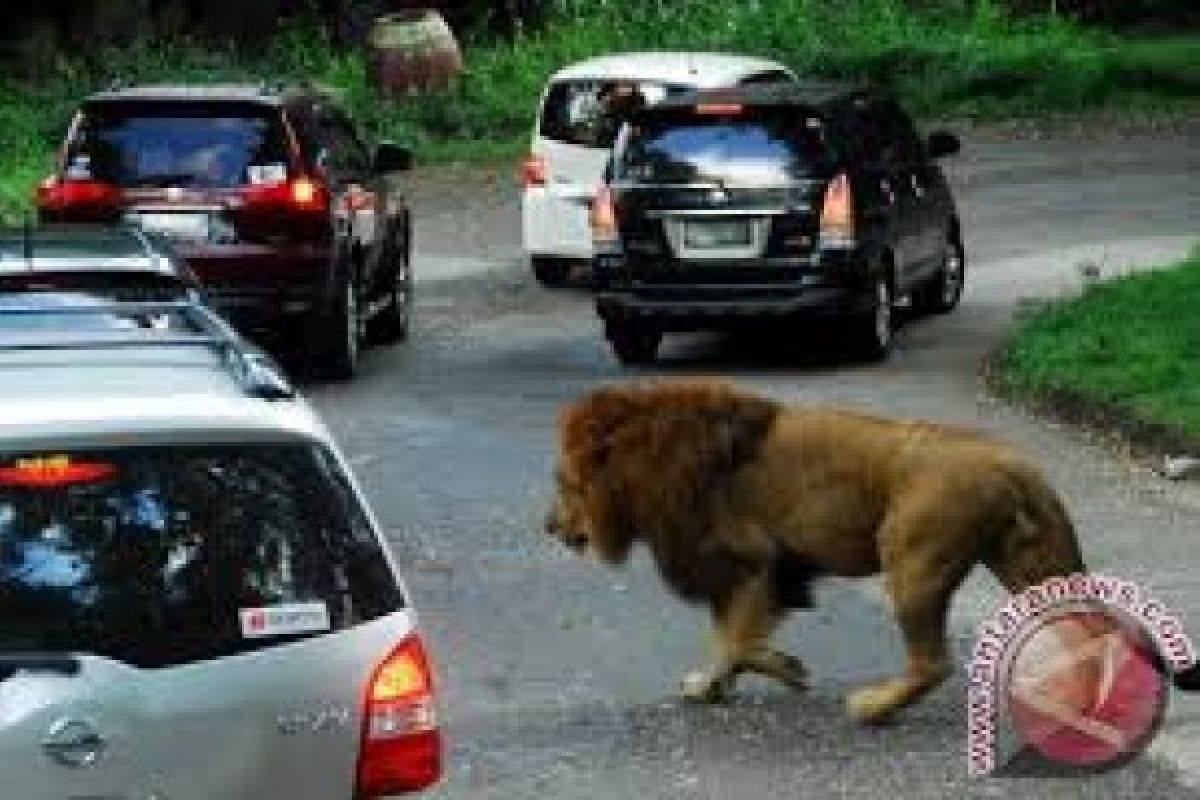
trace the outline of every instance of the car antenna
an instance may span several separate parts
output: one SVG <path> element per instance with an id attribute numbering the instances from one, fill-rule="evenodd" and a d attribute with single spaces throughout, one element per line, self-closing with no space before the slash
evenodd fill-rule
<path id="1" fill-rule="evenodd" d="M 34 251 L 32 218 L 30 212 L 26 211 L 23 216 L 23 246 L 24 256 L 28 271 L 34 271 Z"/>

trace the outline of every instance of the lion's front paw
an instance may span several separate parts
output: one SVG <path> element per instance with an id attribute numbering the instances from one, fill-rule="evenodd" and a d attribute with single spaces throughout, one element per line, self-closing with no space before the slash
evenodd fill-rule
<path id="1" fill-rule="evenodd" d="M 698 670 L 689 673 L 682 678 L 680 687 L 681 695 L 686 699 L 691 701 L 709 703 L 719 703 L 725 699 L 732 683 L 731 678 L 727 676 L 723 678 L 708 670 Z"/>
<path id="2" fill-rule="evenodd" d="M 896 685 L 892 682 L 864 687 L 856 690 L 848 695 L 845 703 L 848 711 L 852 718 L 861 723 L 880 724 L 888 722 L 900 706 Z"/>

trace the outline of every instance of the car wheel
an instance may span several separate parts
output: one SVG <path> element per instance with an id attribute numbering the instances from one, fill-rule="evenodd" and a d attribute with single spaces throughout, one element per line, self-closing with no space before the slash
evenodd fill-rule
<path id="1" fill-rule="evenodd" d="M 411 268 L 407 259 L 398 263 L 391 284 L 385 293 L 385 304 L 367 324 L 367 337 L 370 342 L 376 344 L 392 344 L 406 339 L 410 333 L 413 294 Z"/>
<path id="2" fill-rule="evenodd" d="M 851 321 L 851 337 L 857 354 L 867 361 L 881 361 L 889 356 L 893 347 L 895 334 L 894 297 L 892 286 L 886 275 L 880 275 L 876 280 L 872 289 L 872 301 L 868 310 L 855 316 Z"/>
<path id="3" fill-rule="evenodd" d="M 325 377 L 332 380 L 350 380 L 357 370 L 364 329 L 358 285 L 348 275 L 341 280 L 333 303 L 322 325 L 318 326 L 320 340 L 317 344 L 317 352 L 321 353 L 319 368 Z"/>
<path id="4" fill-rule="evenodd" d="M 663 337 L 662 331 L 645 323 L 627 322 L 610 322 L 606 324 L 606 336 L 615 355 L 620 363 L 628 366 L 653 364 Z"/>
<path id="5" fill-rule="evenodd" d="M 570 266 L 568 262 L 562 259 L 543 256 L 532 256 L 531 265 L 535 279 L 544 286 L 557 287 L 565 284 L 570 271 Z"/>
<path id="6" fill-rule="evenodd" d="M 965 250 L 958 235 L 953 232 L 947 235 L 943 256 L 943 261 L 936 274 L 915 293 L 913 298 L 916 312 L 924 314 L 944 314 L 959 306 L 965 283 L 966 261 Z"/>

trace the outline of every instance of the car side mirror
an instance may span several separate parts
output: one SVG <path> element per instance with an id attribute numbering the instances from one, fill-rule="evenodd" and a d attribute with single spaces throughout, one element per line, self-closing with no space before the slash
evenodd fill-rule
<path id="1" fill-rule="evenodd" d="M 382 174 L 409 171 L 412 167 L 413 158 L 410 150 L 403 146 L 390 142 L 385 141 L 380 143 L 377 148 L 374 161 L 374 172 Z"/>
<path id="2" fill-rule="evenodd" d="M 938 131 L 929 135 L 927 142 L 927 154 L 932 159 L 938 159 L 956 154 L 961 150 L 960 140 L 953 134 L 942 131 Z"/>

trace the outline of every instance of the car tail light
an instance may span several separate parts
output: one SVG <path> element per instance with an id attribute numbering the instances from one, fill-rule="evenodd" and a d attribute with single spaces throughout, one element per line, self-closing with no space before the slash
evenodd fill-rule
<path id="1" fill-rule="evenodd" d="M 110 478 L 116 474 L 116 466 L 105 462 L 75 461 L 65 454 L 48 456 L 20 458 L 12 465 L 0 467 L 0 485 L 12 487 L 33 488 L 58 488 L 66 486 L 99 482 Z"/>
<path id="2" fill-rule="evenodd" d="M 530 155 L 522 161 L 520 171 L 522 188 L 540 187 L 546 184 L 546 161 L 542 156 Z"/>
<path id="3" fill-rule="evenodd" d="M 735 116 L 743 113 L 744 109 L 743 105 L 736 103 L 711 102 L 709 103 L 702 103 L 695 106 L 695 113 L 699 115 Z"/>
<path id="4" fill-rule="evenodd" d="M 432 670 L 420 639 L 414 635 L 402 642 L 374 671 L 365 694 L 362 739 L 358 766 L 356 800 L 365 800 L 427 788 L 439 780 L 442 769 L 441 737 L 436 723 Z"/>
<path id="5" fill-rule="evenodd" d="M 242 196 L 247 208 L 253 210 L 277 210 L 307 212 L 327 212 L 330 205 L 330 195 L 328 190 L 323 184 L 308 177 L 302 176 L 285 182 L 250 186 L 243 189 Z"/>
<path id="6" fill-rule="evenodd" d="M 51 176 L 42 181 L 38 186 L 36 192 L 36 203 L 39 211 L 57 214 L 67 212 L 82 218 L 102 217 L 111 214 L 119 208 L 121 200 L 121 192 L 116 186 L 93 180 L 60 179 L 56 176 Z"/>
<path id="7" fill-rule="evenodd" d="M 590 212 L 590 223 L 592 234 L 593 244 L 599 247 L 610 247 L 619 241 L 619 232 L 618 219 L 614 194 L 611 188 L 606 185 L 597 190 L 592 202 Z"/>
<path id="8" fill-rule="evenodd" d="M 856 232 L 854 203 L 849 178 L 845 173 L 840 173 L 831 181 L 826 190 L 820 220 L 820 238 L 822 247 L 854 247 Z"/>

